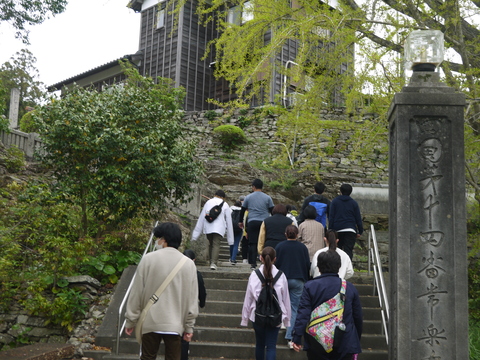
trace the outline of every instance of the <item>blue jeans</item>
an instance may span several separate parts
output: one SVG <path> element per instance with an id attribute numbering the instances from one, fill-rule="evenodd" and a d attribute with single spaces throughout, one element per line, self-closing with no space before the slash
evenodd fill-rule
<path id="1" fill-rule="evenodd" d="M 258 326 L 253 322 L 253 327 L 255 331 L 256 345 L 255 354 L 256 360 L 276 360 L 276 347 L 277 339 L 280 327 L 264 327 Z"/>
<path id="2" fill-rule="evenodd" d="M 234 234 L 234 244 L 232 245 L 230 245 L 230 260 L 235 262 L 237 256 L 239 245 L 243 235 L 243 232 L 239 232 L 238 234 Z"/>
<path id="3" fill-rule="evenodd" d="M 292 332 L 295 324 L 297 312 L 301 296 L 303 291 L 304 285 L 303 280 L 299 279 L 288 279 L 288 288 L 290 296 L 291 310 L 291 318 L 290 322 L 291 326 L 287 327 L 286 332 L 285 339 L 290 340 L 292 339 Z"/>

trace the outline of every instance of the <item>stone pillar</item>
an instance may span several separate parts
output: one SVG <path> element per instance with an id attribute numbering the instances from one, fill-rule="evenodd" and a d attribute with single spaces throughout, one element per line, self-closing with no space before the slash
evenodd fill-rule
<path id="1" fill-rule="evenodd" d="M 20 90 L 17 88 L 12 88 L 11 90 L 9 115 L 10 125 L 9 127 L 12 129 L 17 129 L 18 127 L 19 106 L 20 96 Z"/>
<path id="2" fill-rule="evenodd" d="M 390 293 L 389 360 L 468 360 L 468 301 L 464 153 L 464 116 L 465 97 L 439 81 L 439 74 L 434 72 L 414 72 L 409 85 L 395 95 L 388 114 L 390 135 L 389 186 L 390 218 Z"/>

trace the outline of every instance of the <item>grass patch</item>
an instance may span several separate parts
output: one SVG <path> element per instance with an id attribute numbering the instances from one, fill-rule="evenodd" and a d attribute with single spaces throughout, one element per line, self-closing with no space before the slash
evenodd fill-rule
<path id="1" fill-rule="evenodd" d="M 469 359 L 472 360 L 479 360 L 480 358 L 480 321 L 476 320 L 470 320 L 469 325 L 469 349 L 470 355 Z"/>

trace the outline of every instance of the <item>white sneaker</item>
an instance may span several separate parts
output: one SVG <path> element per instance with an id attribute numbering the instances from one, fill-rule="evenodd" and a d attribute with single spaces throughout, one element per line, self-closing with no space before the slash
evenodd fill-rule
<path id="1" fill-rule="evenodd" d="M 288 341 L 287 344 L 287 345 L 289 349 L 293 349 L 293 342 L 292 341 Z"/>
<path id="2" fill-rule="evenodd" d="M 242 263 L 247 264 L 248 264 L 248 259 L 243 259 Z"/>
<path id="3" fill-rule="evenodd" d="M 212 263 L 210 266 L 210 269 L 213 270 L 217 270 L 217 266 L 216 265 Z"/>

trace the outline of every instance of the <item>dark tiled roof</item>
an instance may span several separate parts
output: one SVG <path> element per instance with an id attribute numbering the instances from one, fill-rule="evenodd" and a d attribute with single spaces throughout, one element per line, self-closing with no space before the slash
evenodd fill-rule
<path id="1" fill-rule="evenodd" d="M 127 7 L 131 8 L 132 9 L 136 12 L 140 12 L 142 7 L 143 1 L 144 0 L 132 0 L 128 3 Z"/>
<path id="2" fill-rule="evenodd" d="M 88 76 L 93 75 L 118 65 L 120 60 L 127 60 L 133 63 L 132 60 L 133 55 L 126 55 L 122 57 L 87 71 L 52 85 L 48 86 L 47 89 L 50 93 L 51 92 L 62 89 L 64 86 L 68 85 Z"/>

